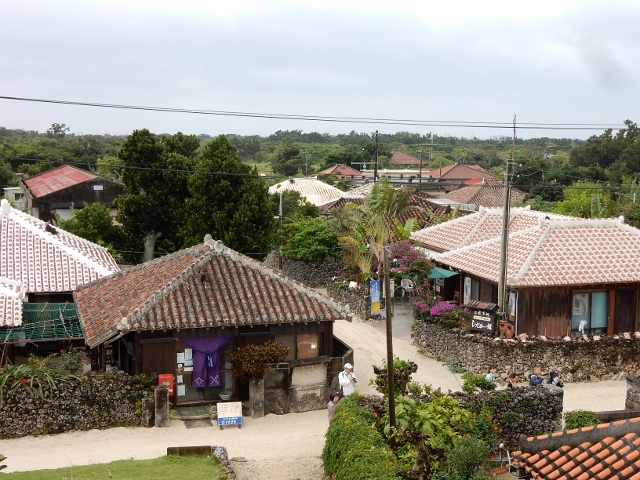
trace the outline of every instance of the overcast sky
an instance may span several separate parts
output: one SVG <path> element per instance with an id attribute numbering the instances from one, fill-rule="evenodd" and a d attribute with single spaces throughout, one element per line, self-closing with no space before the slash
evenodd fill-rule
<path id="1" fill-rule="evenodd" d="M 0 99 L 0 126 L 45 131 L 53 122 L 64 123 L 76 134 L 127 134 L 140 127 L 159 133 L 221 134 L 227 133 L 268 135 L 282 128 L 334 133 L 407 131 L 484 138 L 496 135 L 511 136 L 511 130 L 480 127 L 488 122 L 511 123 L 515 114 L 518 123 L 622 125 L 625 119 L 640 121 L 640 2 L 636 0 L 471 1 L 283 0 L 173 0 L 17 0 L 4 2 L 0 14 L 0 96 L 197 110 L 335 117 L 418 120 L 428 122 L 480 122 L 470 127 L 349 122 L 344 123 L 153 112 L 51 104 Z M 520 139 L 543 136 L 586 138 L 603 130 L 529 130 L 518 128 Z"/>

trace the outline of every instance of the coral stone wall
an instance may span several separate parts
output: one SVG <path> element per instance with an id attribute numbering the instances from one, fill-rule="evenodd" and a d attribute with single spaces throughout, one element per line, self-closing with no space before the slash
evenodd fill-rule
<path id="1" fill-rule="evenodd" d="M 70 378 L 57 382 L 55 390 L 46 385 L 42 385 L 43 396 L 34 395 L 22 386 L 9 390 L 7 385 L 2 386 L 0 406 L 0 438 L 12 438 L 31 435 L 54 434 L 72 430 L 102 429 L 119 426 L 130 426 L 139 425 L 141 420 L 141 400 L 144 396 L 153 395 L 153 388 L 149 389 L 150 383 L 133 376 L 104 374 Z"/>
<path id="2" fill-rule="evenodd" d="M 640 340 L 634 338 L 626 339 L 622 336 L 604 337 L 597 341 L 586 341 L 577 338 L 567 341 L 560 339 L 550 339 L 546 341 L 534 338 L 523 341 L 515 339 L 502 339 L 474 334 L 469 334 L 417 320 L 414 323 L 414 342 L 433 355 L 444 359 L 455 357 L 464 368 L 479 374 L 486 373 L 488 365 L 498 364 L 497 380 L 504 383 L 509 373 L 514 372 L 520 376 L 520 381 L 524 381 L 523 374 L 532 371 L 534 366 L 540 365 L 545 373 L 551 370 L 557 370 L 565 382 L 578 382 L 622 379 L 630 375 L 638 375 L 640 371 Z"/>
<path id="3" fill-rule="evenodd" d="M 537 387 L 518 387 L 512 390 L 484 391 L 473 394 L 468 394 L 457 392 L 451 395 L 463 406 L 473 411 L 477 411 L 482 408 L 489 408 L 492 412 L 493 417 L 500 429 L 498 433 L 499 440 L 510 448 L 515 448 L 521 435 L 528 437 L 554 432 L 561 430 L 564 391 L 560 388 L 552 386 L 539 386 Z"/>
<path id="4" fill-rule="evenodd" d="M 343 272 L 343 265 L 341 260 L 332 257 L 328 257 L 324 260 L 316 261 L 307 261 L 299 260 L 283 257 L 282 266 L 282 273 L 308 286 L 315 288 L 324 287 L 331 282 L 332 278 L 341 276 Z M 277 254 L 269 254 L 263 263 L 271 268 L 278 269 L 279 263 Z"/>

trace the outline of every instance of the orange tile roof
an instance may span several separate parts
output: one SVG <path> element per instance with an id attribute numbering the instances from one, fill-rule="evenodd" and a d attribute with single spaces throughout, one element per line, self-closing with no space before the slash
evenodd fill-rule
<path id="1" fill-rule="evenodd" d="M 315 178 L 292 178 L 269 187 L 269 194 L 276 194 L 283 190 L 289 190 L 296 191 L 309 202 L 319 207 L 342 197 L 346 193 L 337 188 L 327 184 Z"/>
<path id="2" fill-rule="evenodd" d="M 318 173 L 322 174 L 335 175 L 343 178 L 359 177 L 363 174 L 359 171 L 345 164 L 337 164 L 333 166 L 323 170 Z"/>
<path id="3" fill-rule="evenodd" d="M 489 182 L 480 180 L 480 183 L 466 187 L 457 189 L 447 194 L 445 198 L 464 204 L 474 204 L 478 206 L 482 206 L 492 208 L 502 208 L 504 205 L 504 187 L 503 182 Z M 523 191 L 513 188 L 511 190 L 511 205 L 522 202 L 526 195 Z"/>
<path id="4" fill-rule="evenodd" d="M 513 463 L 525 469 L 533 478 L 541 480 L 586 480 L 629 479 L 640 480 L 640 417 L 604 424 L 529 438 L 520 445 L 521 451 L 513 453 Z"/>
<path id="5" fill-rule="evenodd" d="M 441 180 L 460 181 L 466 181 L 472 179 L 481 179 L 496 180 L 497 176 L 485 171 L 480 167 L 476 165 L 465 165 L 455 163 L 457 164 L 450 165 L 435 169 L 429 170 L 431 177 Z"/>
<path id="6" fill-rule="evenodd" d="M 78 288 L 74 293 L 79 319 L 87 344 L 93 348 L 122 331 L 131 331 L 244 326 L 289 323 L 332 321 L 347 318 L 350 308 L 267 267 L 261 263 L 225 247 L 218 253 L 215 244 L 208 235 L 204 243 L 142 264 Z"/>
<path id="7" fill-rule="evenodd" d="M 66 165 L 61 167 L 47 171 L 24 180 L 23 182 L 28 188 L 34 198 L 42 197 L 49 194 L 78 184 L 96 177 L 97 175 L 75 167 Z"/>
<path id="8" fill-rule="evenodd" d="M 16 302 L 16 296 L 31 293 L 54 293 L 71 292 L 79 286 L 118 271 L 119 267 L 105 248 L 69 233 L 11 207 L 6 200 L 2 200 L 2 210 L 0 214 L 0 300 L 0 321 L 0 325 L 17 325 L 21 324 L 22 302 Z"/>
<path id="9" fill-rule="evenodd" d="M 413 156 L 399 150 L 391 150 L 390 165 L 417 165 L 419 166 L 421 162 L 420 158 Z"/>

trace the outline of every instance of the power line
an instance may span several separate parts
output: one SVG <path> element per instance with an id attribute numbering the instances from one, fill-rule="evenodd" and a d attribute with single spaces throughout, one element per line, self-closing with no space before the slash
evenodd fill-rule
<path id="1" fill-rule="evenodd" d="M 111 164 L 100 164 L 99 167 L 118 169 L 142 170 L 147 171 L 169 172 L 180 173 L 190 173 L 188 174 L 198 173 L 210 175 L 235 176 L 258 178 L 267 179 L 271 179 L 274 177 L 263 176 L 251 174 L 247 174 L 227 172 L 202 171 L 194 170 L 165 168 L 134 166 L 130 166 Z M 51 159 L 34 159 L 17 157 L 13 157 L 0 155 L 0 159 L 27 162 L 45 162 L 58 163 L 82 166 L 87 166 L 87 161 L 74 161 Z"/>
<path id="2" fill-rule="evenodd" d="M 441 121 L 364 117 L 321 116 L 311 115 L 249 112 L 176 108 L 103 103 L 30 98 L 26 97 L 0 96 L 0 99 L 26 102 L 45 103 L 53 104 L 118 109 L 137 110 L 170 113 L 182 113 L 202 115 L 258 118 L 343 123 L 364 123 L 413 126 L 427 126 L 481 128 L 491 128 L 510 129 L 514 125 L 510 122 Z M 592 124 L 570 123 L 533 123 L 523 122 L 517 124 L 517 128 L 535 130 L 601 130 L 626 128 L 625 124 Z"/>

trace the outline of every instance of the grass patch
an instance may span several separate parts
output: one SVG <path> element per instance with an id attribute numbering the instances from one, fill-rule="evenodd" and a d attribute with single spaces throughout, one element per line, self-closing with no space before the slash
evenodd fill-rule
<path id="1" fill-rule="evenodd" d="M 21 472 L 17 472 L 2 474 L 2 479 L 13 480 L 60 480 L 64 478 L 76 480 L 136 480 L 140 479 L 171 480 L 178 478 L 182 480 L 199 480 L 203 478 L 214 480 L 226 480 L 227 476 L 217 457 L 212 455 L 207 457 L 195 456 L 166 456 L 149 460 L 125 460 L 102 464 L 68 467 L 56 469 Z"/>

